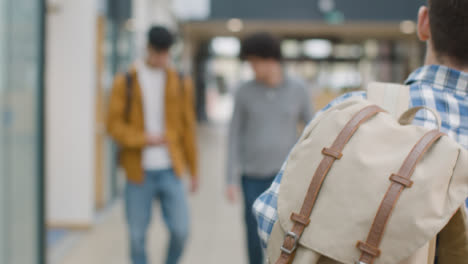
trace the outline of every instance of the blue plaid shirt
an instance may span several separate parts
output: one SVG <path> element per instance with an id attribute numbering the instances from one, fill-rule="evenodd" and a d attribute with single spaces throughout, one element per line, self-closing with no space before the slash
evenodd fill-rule
<path id="1" fill-rule="evenodd" d="M 425 106 L 435 109 L 439 112 L 442 120 L 442 131 L 468 149 L 468 73 L 459 71 L 442 66 L 431 65 L 420 68 L 411 74 L 405 84 L 410 86 L 410 107 Z M 277 211 L 277 200 L 282 177 L 286 163 L 284 163 L 282 168 L 276 177 L 271 187 L 260 196 L 254 204 L 253 209 L 258 225 L 258 230 L 262 245 L 265 249 L 274 225 L 278 218 Z M 435 122 L 435 118 L 430 114 L 421 111 L 416 117 L 414 124 L 432 128 L 436 127 Z M 362 91 L 342 95 L 329 104 L 315 116 L 319 115 L 324 111 L 352 97 L 366 98 L 366 93 Z M 465 205 L 468 207 L 468 198 Z"/>

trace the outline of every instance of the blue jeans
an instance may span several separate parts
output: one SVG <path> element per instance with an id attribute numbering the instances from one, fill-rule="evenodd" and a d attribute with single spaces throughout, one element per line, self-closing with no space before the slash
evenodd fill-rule
<path id="1" fill-rule="evenodd" d="M 135 184 L 128 182 L 126 186 L 125 194 L 126 216 L 129 230 L 130 242 L 130 251 L 131 259 L 133 264 L 148 264 L 146 252 L 146 236 L 148 227 L 151 219 L 152 207 L 152 203 L 154 199 L 159 199 L 161 204 L 163 218 L 170 234 L 170 240 L 167 252 L 166 260 L 165 264 L 176 264 L 181 257 L 189 232 L 189 216 L 185 186 L 175 175 L 172 169 L 167 170 L 149 171 L 145 171 L 145 180 L 143 184 Z"/>
<path id="2" fill-rule="evenodd" d="M 248 249 L 248 256 L 250 264 L 260 264 L 264 263 L 263 256 L 263 250 L 261 246 L 260 241 L 258 234 L 257 227 L 257 223 L 253 214 L 252 210 L 253 204 L 258 197 L 265 191 L 270 187 L 276 175 L 263 179 L 258 179 L 253 177 L 249 177 L 247 174 L 242 177 L 242 187 L 244 199 L 244 207 L 245 209 L 244 214 L 246 226 L 246 234 Z"/>

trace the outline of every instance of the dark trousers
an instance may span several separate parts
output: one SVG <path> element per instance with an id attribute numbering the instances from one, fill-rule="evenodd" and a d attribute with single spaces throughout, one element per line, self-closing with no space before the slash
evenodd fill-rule
<path id="1" fill-rule="evenodd" d="M 246 234 L 248 249 L 249 264 L 264 264 L 263 256 L 263 252 L 257 230 L 257 223 L 252 211 L 253 204 L 258 197 L 265 191 L 270 187 L 276 175 L 272 175 L 271 177 L 263 178 L 259 179 L 245 174 L 242 178 L 242 188 L 244 200 L 244 214 L 246 226 Z"/>

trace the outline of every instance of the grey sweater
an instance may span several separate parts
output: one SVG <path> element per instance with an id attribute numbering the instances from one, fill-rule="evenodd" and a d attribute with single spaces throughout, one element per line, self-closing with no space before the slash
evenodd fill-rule
<path id="1" fill-rule="evenodd" d="M 233 116 L 229 131 L 227 164 L 227 184 L 238 184 L 241 175 L 257 178 L 266 178 L 276 174 L 280 169 L 289 152 L 298 139 L 297 124 L 306 123 L 311 120 L 312 114 L 310 103 L 311 99 L 303 82 L 286 76 L 282 84 L 277 87 L 269 87 L 254 80 L 244 83 L 237 90 Z"/>

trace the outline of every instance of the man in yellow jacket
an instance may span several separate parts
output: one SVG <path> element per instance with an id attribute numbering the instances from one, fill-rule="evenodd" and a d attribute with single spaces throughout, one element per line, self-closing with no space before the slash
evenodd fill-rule
<path id="1" fill-rule="evenodd" d="M 190 191 L 195 192 L 198 187 L 195 124 L 195 117 L 193 109 L 193 101 L 192 86 L 190 80 L 181 80 L 176 72 L 169 68 L 169 50 L 174 40 L 172 34 L 164 27 L 155 26 L 151 28 L 148 34 L 148 44 L 145 58 L 135 63 L 126 75 L 118 75 L 115 79 L 110 101 L 107 125 L 108 132 L 120 147 L 120 164 L 126 170 L 127 180 L 125 194 L 126 216 L 129 230 L 131 259 L 133 264 L 147 264 L 146 247 L 146 234 L 151 218 L 152 202 L 155 198 L 160 200 L 164 220 L 170 234 L 170 239 L 165 264 L 176 264 L 182 254 L 189 230 L 189 216 L 186 192 L 182 178 L 187 170 L 191 176 Z"/>

